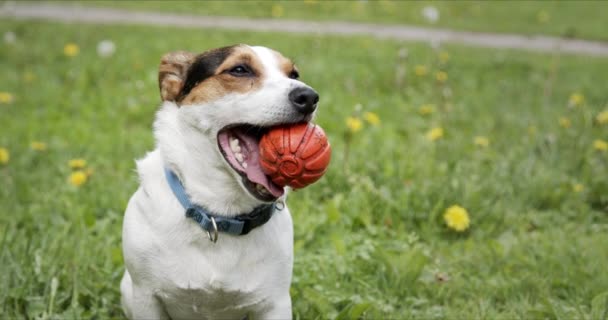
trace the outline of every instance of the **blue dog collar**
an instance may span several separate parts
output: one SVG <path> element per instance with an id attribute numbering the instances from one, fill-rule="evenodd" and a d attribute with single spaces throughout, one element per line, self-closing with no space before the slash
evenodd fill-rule
<path id="1" fill-rule="evenodd" d="M 272 217 L 275 208 L 282 209 L 277 203 L 267 204 L 261 205 L 255 208 L 250 213 L 242 214 L 232 218 L 228 218 L 212 214 L 206 209 L 191 203 L 180 180 L 174 172 L 165 168 L 166 179 L 174 194 L 184 208 L 186 217 L 190 218 L 197 222 L 208 234 L 211 241 L 216 243 L 218 236 L 218 231 L 234 235 L 243 235 L 248 234 L 251 230 L 264 224 Z"/>

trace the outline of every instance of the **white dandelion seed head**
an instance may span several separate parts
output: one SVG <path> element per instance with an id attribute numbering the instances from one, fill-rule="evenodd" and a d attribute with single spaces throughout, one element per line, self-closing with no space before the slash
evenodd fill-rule
<path id="1" fill-rule="evenodd" d="M 10 44 L 14 43 L 16 41 L 16 37 L 15 33 L 11 31 L 7 31 L 6 33 L 5 31 L 3 38 L 5 43 Z"/>
<path id="2" fill-rule="evenodd" d="M 439 20 L 440 16 L 439 10 L 436 7 L 432 6 L 425 6 L 422 10 L 422 14 L 427 21 L 431 23 L 435 23 Z"/>
<path id="3" fill-rule="evenodd" d="M 430 46 L 435 50 L 439 50 L 441 47 L 441 38 L 438 37 L 434 37 L 430 39 Z"/>
<path id="4" fill-rule="evenodd" d="M 100 57 L 108 57 L 112 56 L 115 52 L 116 48 L 115 44 L 112 41 L 108 40 L 104 40 L 100 42 L 99 41 L 97 48 L 97 52 Z"/>

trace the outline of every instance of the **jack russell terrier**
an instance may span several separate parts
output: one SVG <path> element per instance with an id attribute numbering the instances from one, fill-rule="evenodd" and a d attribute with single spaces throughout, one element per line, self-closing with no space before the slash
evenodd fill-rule
<path id="1" fill-rule="evenodd" d="M 260 169 L 258 143 L 261 135 L 272 126 L 312 121 L 319 96 L 310 86 L 298 80 L 299 74 L 293 62 L 272 49 L 256 46 L 237 45 L 207 51 L 197 55 L 187 52 L 172 52 L 162 58 L 159 70 L 160 94 L 163 102 L 154 122 L 156 149 L 136 162 L 140 185 L 128 203 L 123 224 L 123 250 L 126 269 L 121 282 L 122 306 L 129 319 L 288 319 L 292 317 L 290 290 L 293 262 L 293 228 L 290 213 L 285 203 L 286 189 L 275 184 Z"/>

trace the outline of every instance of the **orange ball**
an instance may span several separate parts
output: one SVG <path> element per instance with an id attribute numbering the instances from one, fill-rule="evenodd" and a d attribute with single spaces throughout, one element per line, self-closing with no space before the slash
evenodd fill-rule
<path id="1" fill-rule="evenodd" d="M 329 164 L 331 156 L 331 148 L 326 136 L 321 127 L 310 123 L 295 124 L 280 126 L 273 128 L 263 136 L 259 143 L 261 168 L 264 173 L 270 176 L 272 181 L 279 186 L 289 186 L 295 189 L 303 188 L 315 182 L 323 176 Z"/>

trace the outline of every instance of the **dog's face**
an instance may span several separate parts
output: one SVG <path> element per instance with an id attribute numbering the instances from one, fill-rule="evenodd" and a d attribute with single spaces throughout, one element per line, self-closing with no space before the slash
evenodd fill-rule
<path id="1" fill-rule="evenodd" d="M 186 52 L 169 53 L 162 58 L 159 73 L 159 86 L 163 101 L 173 101 L 179 106 L 183 121 L 203 133 L 205 138 L 217 141 L 217 151 L 225 160 L 223 164 L 239 182 L 243 189 L 258 200 L 272 201 L 284 194 L 283 188 L 275 184 L 263 173 L 259 164 L 259 151 L 258 144 L 261 137 L 270 127 L 287 123 L 307 122 L 313 118 L 319 97 L 313 89 L 299 80 L 299 73 L 294 63 L 276 51 L 263 47 L 252 47 L 245 45 L 236 45 L 229 47 L 215 49 L 196 55 Z"/>

